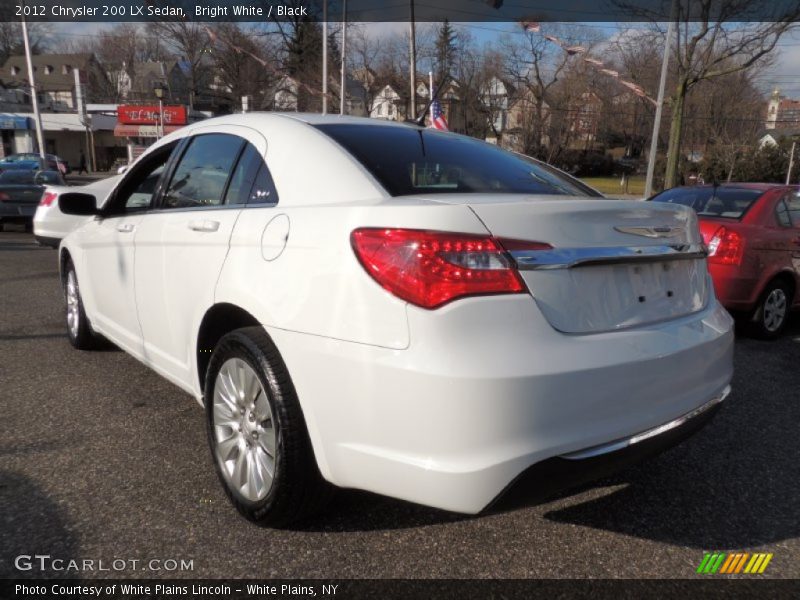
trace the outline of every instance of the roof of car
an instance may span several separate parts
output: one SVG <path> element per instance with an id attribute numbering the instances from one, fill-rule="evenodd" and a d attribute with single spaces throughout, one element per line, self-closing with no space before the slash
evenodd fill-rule
<path id="1" fill-rule="evenodd" d="M 412 122 L 399 122 L 372 118 L 333 114 L 282 112 L 256 112 L 242 114 L 235 114 L 222 116 L 195 122 L 192 126 L 235 124 L 255 126 L 262 125 L 267 125 L 277 119 L 297 121 L 311 125 L 338 124 L 367 125 L 386 127 L 396 127 L 405 128 L 418 126 Z"/>

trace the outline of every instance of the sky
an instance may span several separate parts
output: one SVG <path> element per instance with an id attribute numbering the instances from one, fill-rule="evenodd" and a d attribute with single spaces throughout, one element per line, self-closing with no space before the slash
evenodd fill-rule
<path id="1" fill-rule="evenodd" d="M 777 86 L 782 94 L 794 98 L 800 98 L 800 31 L 795 31 L 782 38 L 774 55 L 774 65 L 754 75 L 760 89 L 767 95 Z M 521 27 L 515 23 L 487 22 L 470 23 L 453 23 L 457 29 L 467 31 L 479 45 L 497 40 L 504 33 L 521 33 Z M 83 23 L 55 23 L 51 25 L 53 37 L 59 39 L 80 39 L 84 37 L 92 37 L 99 29 L 107 27 L 113 24 Z M 389 22 L 366 24 L 368 33 L 377 38 L 396 33 L 405 33 L 409 28 L 409 23 Z M 611 37 L 620 30 L 616 23 L 588 23 L 581 25 L 594 29 L 600 36 Z M 636 27 L 640 24 L 628 23 L 624 27 Z M 596 58 L 603 59 L 602 55 L 594 54 Z"/>

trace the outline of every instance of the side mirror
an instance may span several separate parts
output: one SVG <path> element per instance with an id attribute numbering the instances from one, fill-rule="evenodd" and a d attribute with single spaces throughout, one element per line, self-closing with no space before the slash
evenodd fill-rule
<path id="1" fill-rule="evenodd" d="M 61 194 L 58 200 L 59 209 L 65 214 L 79 216 L 93 216 L 99 214 L 97 207 L 96 197 L 90 194 L 74 192 Z"/>

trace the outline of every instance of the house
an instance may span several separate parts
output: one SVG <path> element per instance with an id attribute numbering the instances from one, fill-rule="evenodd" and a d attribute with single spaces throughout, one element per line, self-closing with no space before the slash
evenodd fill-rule
<path id="1" fill-rule="evenodd" d="M 391 84 L 386 84 L 374 97 L 369 115 L 372 118 L 377 118 L 394 121 L 402 120 L 401 115 L 405 113 L 403 99 L 394 88 Z"/>
<path id="2" fill-rule="evenodd" d="M 542 123 L 537 127 L 532 126 L 538 117 L 538 103 L 531 91 L 523 86 L 518 87 L 507 80 L 494 76 L 486 84 L 483 88 L 481 100 L 488 116 L 489 131 L 486 141 L 517 151 L 522 151 L 536 140 L 529 139 L 532 133 L 537 132 L 540 144 L 546 145 L 549 139 L 547 133 L 550 121 L 550 108 L 546 102 L 541 102 Z"/>
<path id="3" fill-rule="evenodd" d="M 585 150 L 590 149 L 594 144 L 597 138 L 599 127 L 600 118 L 603 108 L 603 103 L 599 96 L 593 92 L 585 91 L 571 104 L 569 113 L 571 117 L 569 125 L 573 148 Z"/>
<path id="4" fill-rule="evenodd" d="M 84 94 L 88 97 L 96 96 L 99 91 L 103 89 L 106 81 L 106 74 L 93 55 L 88 52 L 78 54 L 44 54 L 32 56 L 32 61 L 37 90 L 37 97 L 41 110 L 56 112 L 76 110 L 74 69 L 79 70 L 80 78 L 84 88 Z M 9 57 L 0 70 L 0 84 L 9 89 L 18 89 L 26 93 L 29 87 L 27 64 L 23 55 Z"/>
<path id="5" fill-rule="evenodd" d="M 797 125 L 799 126 L 782 128 L 771 128 L 767 129 L 759 136 L 758 143 L 759 148 L 763 148 L 766 146 L 778 146 L 781 140 L 785 138 L 792 140 L 800 140 L 800 124 Z"/>
<path id="6" fill-rule="evenodd" d="M 135 64 L 131 72 L 124 62 L 119 70 L 110 74 L 116 85 L 116 89 L 119 99 L 129 103 L 149 103 L 155 99 L 154 89 L 159 84 L 163 85 L 165 90 L 164 99 L 172 103 L 186 103 L 188 92 L 187 78 L 177 61 L 149 61 Z"/>
<path id="7" fill-rule="evenodd" d="M 292 78 L 285 76 L 278 80 L 272 91 L 271 108 L 276 111 L 296 111 L 298 99 L 298 82 Z M 358 116 L 367 116 L 367 94 L 361 82 L 351 77 L 346 77 L 345 113 L 349 115 Z M 340 106 L 340 80 L 331 78 L 328 85 L 329 94 L 328 109 L 329 113 L 338 113 Z"/>
<path id="8" fill-rule="evenodd" d="M 765 128 L 769 130 L 774 129 L 778 129 L 795 128 L 800 127 L 800 100 L 793 100 L 780 95 L 780 91 L 777 87 L 772 93 L 767 106 L 767 112 Z"/>

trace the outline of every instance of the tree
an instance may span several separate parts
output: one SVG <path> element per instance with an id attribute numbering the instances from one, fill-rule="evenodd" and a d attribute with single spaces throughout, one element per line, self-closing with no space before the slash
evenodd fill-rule
<path id="1" fill-rule="evenodd" d="M 271 89 L 277 78 L 276 73 L 266 68 L 261 61 L 275 62 L 272 49 L 251 31 L 245 31 L 236 23 L 220 23 L 214 26 L 215 37 L 213 47 L 212 58 L 218 85 L 228 93 L 232 105 L 238 105 L 243 96 L 251 96 L 258 107 L 269 106 L 269 101 L 265 96 L 265 92 Z"/>
<path id="2" fill-rule="evenodd" d="M 200 94 L 208 89 L 210 74 L 209 40 L 205 24 L 185 21 L 152 21 L 147 24 L 148 33 L 164 40 L 166 47 L 178 57 L 179 62 L 187 77 L 189 89 L 189 104 L 191 110 L 194 106 L 195 100 Z"/>
<path id="3" fill-rule="evenodd" d="M 665 175 L 665 188 L 674 187 L 678 182 L 685 109 L 687 96 L 693 87 L 702 82 L 756 66 L 764 66 L 780 38 L 793 27 L 800 16 L 800 8 L 794 3 L 787 3 L 788 10 L 785 14 L 772 16 L 773 22 L 752 23 L 752 12 L 764 3 L 759 0 L 675 0 L 677 41 L 672 51 L 674 58 L 674 87 L 670 98 L 671 116 Z M 641 10 L 631 7 L 637 14 L 641 14 Z"/>
<path id="4" fill-rule="evenodd" d="M 447 76 L 451 76 L 455 67 L 456 57 L 458 54 L 458 35 L 446 18 L 438 30 L 437 37 L 435 43 L 435 65 L 434 70 L 435 78 L 435 82 L 439 83 L 444 81 Z"/>
<path id="5" fill-rule="evenodd" d="M 0 65 L 4 64 L 7 59 L 11 56 L 24 54 L 24 47 L 21 24 L 16 21 L 7 21 L 5 22 L 0 22 Z M 32 54 L 40 54 L 48 50 L 47 39 L 50 30 L 46 24 L 28 22 L 28 29 L 29 38 Z"/>
<path id="6" fill-rule="evenodd" d="M 524 118 L 522 152 L 546 159 L 545 143 L 549 117 L 549 108 L 554 87 L 566 69 L 571 57 L 567 52 L 537 32 L 527 32 L 501 38 L 501 46 L 506 57 L 504 67 L 505 76 L 518 88 L 518 101 L 522 103 Z M 556 36 L 570 45 L 581 42 L 590 49 L 593 40 L 590 33 L 578 25 L 566 27 L 548 23 L 547 34 Z"/>

